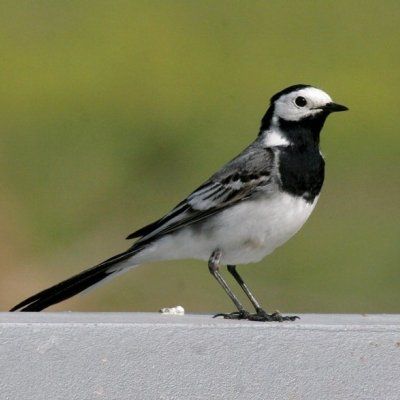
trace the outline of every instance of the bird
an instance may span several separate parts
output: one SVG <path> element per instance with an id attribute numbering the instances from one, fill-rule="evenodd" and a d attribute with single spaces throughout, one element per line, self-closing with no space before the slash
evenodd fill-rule
<path id="1" fill-rule="evenodd" d="M 143 263 L 168 260 L 196 259 L 208 262 L 208 270 L 229 297 L 236 308 L 235 312 L 215 314 L 226 319 L 257 321 L 294 321 L 298 316 L 284 316 L 277 311 L 269 313 L 263 308 L 237 270 L 237 264 L 257 263 L 296 234 L 307 220 L 316 206 L 324 180 L 325 161 L 320 150 L 320 134 L 328 115 L 334 112 L 347 111 L 347 107 L 334 102 L 326 92 L 310 85 L 296 84 L 282 90 L 271 97 L 269 106 L 261 121 L 260 129 L 255 140 L 238 155 L 220 169 L 163 217 L 133 232 L 126 239 L 137 239 L 127 250 L 30 297 L 13 307 L 10 311 L 39 311 L 92 288 Z M 254 307 L 253 313 L 246 310 L 219 271 L 224 264 Z"/>

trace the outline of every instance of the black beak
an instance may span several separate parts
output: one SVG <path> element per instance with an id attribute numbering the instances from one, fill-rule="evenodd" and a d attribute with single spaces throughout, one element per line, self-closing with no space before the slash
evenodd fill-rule
<path id="1" fill-rule="evenodd" d="M 321 109 L 330 113 L 332 112 L 336 112 L 347 111 L 348 109 L 346 106 L 331 102 L 332 103 L 327 103 L 325 106 L 321 107 Z"/>

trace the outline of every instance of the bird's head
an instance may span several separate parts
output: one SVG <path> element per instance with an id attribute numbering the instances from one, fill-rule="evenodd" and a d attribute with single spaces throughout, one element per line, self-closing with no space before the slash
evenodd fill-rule
<path id="1" fill-rule="evenodd" d="M 304 119 L 326 115 L 332 112 L 341 111 L 346 111 L 347 107 L 334 103 L 329 95 L 320 89 L 306 85 L 296 85 L 285 89 L 271 97 L 271 105 L 274 109 L 274 116 L 287 121 L 298 121 Z"/>
<path id="2" fill-rule="evenodd" d="M 330 96 L 322 90 L 308 85 L 299 84 L 291 86 L 279 92 L 272 97 L 270 101 L 270 106 L 263 118 L 261 126 L 260 133 L 269 129 L 276 127 L 283 130 L 288 129 L 298 129 L 307 128 L 312 130 L 318 137 L 326 118 L 330 113 L 349 110 L 348 108 L 342 105 L 333 102 Z"/>

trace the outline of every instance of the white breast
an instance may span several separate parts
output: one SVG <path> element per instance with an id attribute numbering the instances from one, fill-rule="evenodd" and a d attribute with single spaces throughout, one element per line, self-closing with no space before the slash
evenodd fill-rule
<path id="1" fill-rule="evenodd" d="M 242 264 L 259 261 L 289 239 L 299 230 L 309 217 L 317 202 L 317 196 L 312 204 L 299 197 L 295 197 L 285 193 L 279 192 L 267 198 L 242 202 L 216 215 L 200 226 L 196 227 L 186 228 L 173 235 L 162 238 L 138 256 L 138 262 L 158 260 L 193 258 L 207 260 L 216 248 L 222 250 L 223 255 L 221 260 L 223 264 Z"/>
<path id="2" fill-rule="evenodd" d="M 241 264 L 239 263 L 257 262 L 283 244 L 293 236 L 303 225 L 307 221 L 317 202 L 317 197 L 312 204 L 307 202 L 302 198 L 293 196 L 285 193 L 278 193 L 267 199 L 260 199 L 255 201 L 242 203 L 224 213 L 226 217 L 221 216 L 225 221 L 229 221 L 225 226 L 225 235 L 221 247 L 226 249 L 224 263 L 230 264 L 233 263 Z"/>

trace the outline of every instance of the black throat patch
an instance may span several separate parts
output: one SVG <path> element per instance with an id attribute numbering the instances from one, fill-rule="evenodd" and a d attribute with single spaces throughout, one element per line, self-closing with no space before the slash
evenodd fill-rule
<path id="1" fill-rule="evenodd" d="M 324 160 L 319 151 L 319 148 L 315 146 L 295 146 L 282 147 L 279 151 L 279 171 L 281 180 L 282 190 L 296 196 L 302 197 L 308 202 L 312 203 L 321 190 L 324 179 Z"/>
<path id="2" fill-rule="evenodd" d="M 299 121 L 288 121 L 280 119 L 278 123 L 279 128 L 283 135 L 287 138 L 291 145 L 287 146 L 282 146 L 279 151 L 279 171 L 283 190 L 293 195 L 304 198 L 308 202 L 312 203 L 321 190 L 324 179 L 324 172 L 325 162 L 319 151 L 320 133 L 328 114 L 320 113 L 318 116 L 306 118 Z"/>

